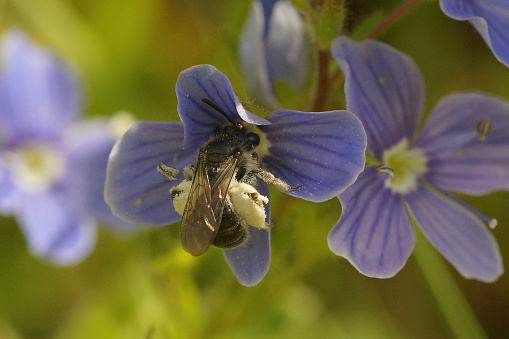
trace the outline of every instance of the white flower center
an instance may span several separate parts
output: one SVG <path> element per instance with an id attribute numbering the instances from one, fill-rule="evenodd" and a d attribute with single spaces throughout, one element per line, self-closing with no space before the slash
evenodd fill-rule
<path id="1" fill-rule="evenodd" d="M 427 163 L 428 159 L 422 150 L 418 148 L 409 148 L 409 141 L 405 138 L 391 148 L 384 151 L 382 158 L 384 164 L 394 170 L 394 177 L 387 178 L 385 182 L 385 186 L 391 189 L 393 193 L 405 194 L 415 190 L 417 186 L 417 179 L 423 174 L 427 172 Z"/>
<path id="2" fill-rule="evenodd" d="M 131 126 L 135 122 L 135 118 L 133 114 L 127 111 L 119 111 L 115 113 L 108 123 L 112 136 L 115 140 L 120 138 Z"/>
<path id="3" fill-rule="evenodd" d="M 8 154 L 7 157 L 13 181 L 17 186 L 26 191 L 32 193 L 39 193 L 46 190 L 64 175 L 66 167 L 66 162 L 61 153 L 49 145 L 45 144 L 37 144 L 31 143 L 23 146 Z"/>

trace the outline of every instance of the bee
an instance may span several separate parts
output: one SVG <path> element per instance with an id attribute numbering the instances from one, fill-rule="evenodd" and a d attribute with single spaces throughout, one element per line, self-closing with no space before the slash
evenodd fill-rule
<path id="1" fill-rule="evenodd" d="M 235 248 L 245 244 L 249 236 L 248 224 L 255 227 L 268 230 L 269 226 L 265 222 L 265 205 L 269 199 L 256 191 L 256 177 L 273 184 L 284 191 L 297 189 L 303 186 L 292 187 L 260 167 L 258 155 L 255 151 L 261 140 L 256 133 L 248 131 L 242 123 L 234 121 L 219 107 L 204 97 L 202 101 L 227 118 L 229 125 L 217 127 L 209 141 L 200 149 L 196 166 L 192 165 L 186 166 L 183 171 L 185 179 L 178 185 L 170 189 L 176 211 L 182 215 L 180 230 L 180 239 L 184 250 L 195 256 L 203 255 L 211 245 L 224 249 Z M 168 180 L 176 180 L 179 171 L 160 162 L 156 169 Z"/>

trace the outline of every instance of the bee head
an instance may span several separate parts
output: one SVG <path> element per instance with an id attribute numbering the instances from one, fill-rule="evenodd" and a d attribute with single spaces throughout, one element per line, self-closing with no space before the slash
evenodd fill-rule
<path id="1" fill-rule="evenodd" d="M 251 142 L 252 146 L 253 149 L 257 147 L 260 143 L 260 139 L 259 135 L 253 132 L 248 132 L 246 136 L 249 141 Z"/>
<path id="2" fill-rule="evenodd" d="M 231 126 L 217 127 L 214 131 L 215 135 L 223 134 L 236 135 L 240 137 L 245 137 L 250 142 L 251 150 L 257 147 L 260 143 L 260 138 L 257 133 L 252 132 L 248 132 L 243 124 L 235 121 L 228 116 L 223 110 L 210 100 L 206 98 L 202 98 L 201 100 L 208 105 L 220 113 L 232 124 Z"/>

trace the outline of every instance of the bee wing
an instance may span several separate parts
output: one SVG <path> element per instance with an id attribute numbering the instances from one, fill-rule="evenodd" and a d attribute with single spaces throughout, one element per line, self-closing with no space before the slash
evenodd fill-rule
<path id="1" fill-rule="evenodd" d="M 205 162 L 200 156 L 197 166 L 196 171 L 183 215 L 180 231 L 180 237 L 183 249 L 195 256 L 202 255 L 209 248 L 219 229 L 226 201 L 226 195 L 239 161 L 238 157 L 232 155 L 220 168 L 213 182 L 210 182 L 208 176 L 205 166 Z"/>

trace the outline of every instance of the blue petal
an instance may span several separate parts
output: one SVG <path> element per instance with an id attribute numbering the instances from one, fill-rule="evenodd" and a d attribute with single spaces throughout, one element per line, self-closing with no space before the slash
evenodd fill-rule
<path id="1" fill-rule="evenodd" d="M 361 123 L 352 113 L 345 111 L 335 111 L 310 113 L 287 110 L 279 110 L 270 114 L 267 118 L 273 124 L 260 127 L 269 142 L 268 154 L 262 159 L 269 171 L 293 187 L 303 185 L 303 188 L 285 193 L 308 200 L 318 202 L 324 201 L 335 197 L 353 183 L 359 174 L 364 169 L 366 141 L 366 136 Z"/>
<path id="2" fill-rule="evenodd" d="M 96 238 L 96 227 L 92 221 L 76 210 L 72 200 L 60 191 L 36 196 L 27 196 L 18 219 L 20 226 L 24 233 L 30 250 L 33 255 L 50 261 L 58 265 L 73 265 L 83 260 L 95 246 Z"/>
<path id="3" fill-rule="evenodd" d="M 275 81 L 281 82 L 297 90 L 302 89 L 309 70 L 309 54 L 303 21 L 299 13 L 288 0 L 277 1 L 271 0 L 269 1 L 258 1 L 254 3 L 240 40 L 239 51 L 241 64 L 249 90 L 259 103 L 271 107 L 278 107 L 279 104 L 274 92 L 273 85 Z"/>
<path id="4" fill-rule="evenodd" d="M 35 139 L 55 139 L 63 129 L 80 114 L 81 104 L 80 89 L 74 74 L 54 55 L 48 51 L 34 44 L 22 33 L 18 31 L 10 31 L 4 36 L 2 53 L 3 67 L 0 79 L 0 127 L 4 138 L 14 143 L 18 140 Z"/>
<path id="5" fill-rule="evenodd" d="M 300 14 L 293 6 L 290 1 L 283 0 L 277 2 L 273 8 L 269 23 L 269 29 L 267 33 L 266 44 L 266 57 L 269 76 L 272 82 L 279 81 L 298 90 L 302 89 L 308 73 L 309 56 L 308 45 L 305 34 L 305 28 Z"/>
<path id="6" fill-rule="evenodd" d="M 266 24 L 264 14 L 265 7 L 258 1 L 253 3 L 248 19 L 241 34 L 239 46 L 239 56 L 241 68 L 248 88 L 251 95 L 255 98 L 257 103 L 270 107 L 278 107 L 279 103 L 275 95 L 267 67 L 265 44 L 265 28 Z"/>
<path id="7" fill-rule="evenodd" d="M 481 221 L 472 214 L 451 200 L 422 187 L 404 197 L 415 219 L 426 236 L 435 247 L 465 278 L 472 278 L 486 282 L 493 282 L 503 273 L 502 260 L 498 247 L 494 238 Z"/>
<path id="8" fill-rule="evenodd" d="M 368 276 L 380 278 L 392 277 L 402 269 L 411 253 L 415 242 L 415 235 L 401 196 L 393 194 L 390 190 L 384 187 L 384 182 L 375 173 L 374 167 L 367 167 L 356 182 L 343 193 L 339 197 L 343 210 L 342 214 L 338 222 L 329 233 L 328 238 L 329 247 L 335 254 L 345 257 L 362 273 Z"/>
<path id="9" fill-rule="evenodd" d="M 120 230 L 128 230 L 137 227 L 137 225 L 125 222 L 112 214 L 111 209 L 104 200 L 104 193 L 108 158 L 114 143 L 112 132 L 107 120 L 100 119 L 96 119 L 92 121 L 78 123 L 74 125 L 65 132 L 64 142 L 69 161 L 69 167 L 73 170 L 69 179 L 69 183 L 77 193 L 82 201 L 83 207 L 96 217 L 107 225 Z"/>
<path id="10" fill-rule="evenodd" d="M 491 49 L 498 60 L 509 67 L 509 3 L 504 0 L 440 0 L 440 6 L 443 12 L 450 17 L 457 20 L 469 20 Z"/>
<path id="11" fill-rule="evenodd" d="M 281 1 L 282 0 L 260 0 L 260 1 L 255 2 L 260 4 L 263 9 L 263 14 L 264 18 L 271 18 L 275 5 Z M 267 32 L 269 29 L 269 24 L 268 19 L 265 23 L 264 31 Z"/>
<path id="12" fill-rule="evenodd" d="M 10 170 L 7 165 L 3 163 L 5 159 L 0 154 L 0 214 L 5 215 L 10 215 L 14 213 L 18 210 L 20 204 L 23 200 L 23 195 L 21 191 L 17 188 L 12 180 Z"/>
<path id="13" fill-rule="evenodd" d="M 183 149 L 184 130 L 181 123 L 173 122 L 144 122 L 134 123 L 131 127 L 113 147 L 108 164 L 106 177 L 105 200 L 110 206 L 114 214 L 126 221 L 152 225 L 165 225 L 178 221 L 181 217 L 174 209 L 169 189 L 174 186 L 183 179 L 182 169 L 189 164 L 196 163 L 198 149 Z M 160 161 L 181 171 L 175 182 L 170 182 L 159 173 L 156 168 Z"/>
<path id="14" fill-rule="evenodd" d="M 231 86 L 229 79 L 215 67 L 210 65 L 198 65 L 187 69 L 180 73 L 176 86 L 176 90 L 178 101 L 178 112 L 184 126 L 185 134 L 184 144 L 188 147 L 198 147 L 208 140 L 216 127 L 228 124 L 227 119 L 220 113 L 202 101 L 203 97 L 211 101 L 220 108 L 233 120 L 240 120 L 257 125 L 265 125 L 271 122 L 256 116 L 245 110 L 235 95 Z"/>
<path id="15" fill-rule="evenodd" d="M 509 189 L 509 115 L 509 104 L 496 96 L 473 92 L 466 92 L 449 95 L 440 101 L 427 121 L 418 138 L 415 145 L 423 149 L 429 158 L 428 163 L 428 171 L 422 179 L 438 187 L 463 193 L 479 195 L 502 189 Z M 477 125 L 481 119 L 488 119 L 492 121 L 491 131 L 486 140 L 480 141 L 476 135 Z"/>
<path id="16" fill-rule="evenodd" d="M 383 151 L 393 146 L 403 138 L 411 139 L 421 116 L 425 91 L 422 77 L 415 63 L 407 56 L 387 45 L 376 41 L 369 41 L 357 43 L 345 37 L 338 37 L 332 45 L 332 53 L 345 76 L 345 90 L 347 105 L 347 109 L 359 117 L 363 124 L 368 136 L 368 147 L 377 159 L 381 160 Z"/>
<path id="17" fill-rule="evenodd" d="M 270 266 L 271 253 L 270 248 L 270 231 L 264 230 L 249 226 L 250 237 L 245 245 L 234 249 L 224 250 L 223 253 L 226 261 L 234 274 L 242 285 L 247 286 L 253 286 L 258 284 L 266 274 Z M 269 189 L 267 184 L 260 181 L 257 188 L 260 194 L 269 197 Z M 270 201 L 266 206 L 267 215 L 266 222 L 270 223 Z"/>

